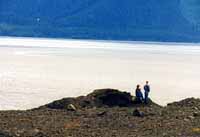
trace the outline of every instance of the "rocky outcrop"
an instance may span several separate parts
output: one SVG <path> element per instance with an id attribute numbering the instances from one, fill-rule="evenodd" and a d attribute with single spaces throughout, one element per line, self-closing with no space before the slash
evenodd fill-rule
<path id="1" fill-rule="evenodd" d="M 112 89 L 99 89 L 101 90 L 96 90 L 87 96 L 87 98 L 89 98 L 94 102 L 95 106 L 101 107 L 102 106 L 107 106 L 112 107 L 116 106 L 123 107 L 127 107 L 133 105 L 133 101 L 132 97 L 130 93 L 124 92 L 118 90 Z"/>
<path id="2" fill-rule="evenodd" d="M 111 107 L 115 107 L 117 106 L 122 107 L 126 107 L 142 105 L 144 104 L 138 104 L 135 100 L 134 102 L 134 98 L 130 93 L 121 91 L 114 89 L 97 89 L 99 90 L 95 90 L 91 93 L 86 96 L 83 96 L 75 98 L 66 98 L 59 100 L 53 102 L 46 105 L 45 106 L 52 109 L 67 109 L 70 104 L 73 104 L 75 107 L 80 108 L 84 108 L 101 107 L 106 107 L 104 106 Z M 152 105 L 158 105 L 149 100 L 149 104 L 145 106 Z"/>

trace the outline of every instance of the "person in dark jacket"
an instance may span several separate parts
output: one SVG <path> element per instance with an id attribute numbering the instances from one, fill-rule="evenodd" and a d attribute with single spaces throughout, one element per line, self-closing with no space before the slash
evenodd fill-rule
<path id="1" fill-rule="evenodd" d="M 144 99 L 144 103 L 147 104 L 148 104 L 148 98 L 150 90 L 150 86 L 148 81 L 146 81 L 146 84 L 144 86 L 144 95 L 145 95 Z"/>
<path id="2" fill-rule="evenodd" d="M 140 85 L 137 85 L 135 92 L 136 98 L 136 102 L 138 103 L 142 103 L 143 101 L 143 95 L 141 91 Z"/>

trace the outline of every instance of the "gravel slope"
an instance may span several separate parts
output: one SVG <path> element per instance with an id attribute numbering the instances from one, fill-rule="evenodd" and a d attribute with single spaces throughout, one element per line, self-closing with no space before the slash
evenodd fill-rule
<path id="1" fill-rule="evenodd" d="M 112 107 L 99 100 L 103 94 L 104 99 L 111 95 L 117 96 L 120 95 L 120 97 L 124 96 L 128 97 L 129 95 L 116 90 L 99 90 L 85 97 L 81 97 L 70 99 L 76 102 L 76 110 L 72 111 L 67 108 L 51 108 L 53 107 L 52 103 L 40 107 L 35 109 L 24 111 L 0 111 L 0 137 L 200 137 L 200 99 L 191 98 L 169 104 L 164 107 L 162 107 L 152 102 L 148 105 L 138 104 L 129 105 L 125 107 L 118 104 L 112 106 Z M 90 102 L 88 106 L 84 104 L 84 107 L 80 105 L 86 100 Z M 64 103 L 63 102 L 72 103 L 69 101 L 67 102 L 68 98 L 56 102 Z M 122 100 L 118 100 L 123 101 L 124 97 Z"/>

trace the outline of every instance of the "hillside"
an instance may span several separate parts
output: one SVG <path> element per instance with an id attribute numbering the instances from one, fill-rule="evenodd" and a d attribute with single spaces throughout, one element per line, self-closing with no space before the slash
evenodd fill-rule
<path id="1" fill-rule="evenodd" d="M 199 42 L 200 40 L 200 31 L 199 27 L 200 17 L 198 14 L 200 10 L 199 8 L 200 4 L 194 0 L 192 2 L 188 2 L 185 0 L 171 0 L 167 1 L 151 0 L 128 0 L 124 1 L 116 0 L 61 0 L 58 1 L 54 0 L 8 0 L 0 0 L 0 36 L 16 36 L 43 37 L 66 38 L 93 39 L 129 40 L 150 41 L 154 41 Z"/>
<path id="2" fill-rule="evenodd" d="M 147 105 L 145 104 L 135 104 L 132 99 L 132 97 L 129 93 L 111 89 L 104 89 L 100 90 L 96 90 L 88 95 L 75 98 L 65 98 L 40 107 L 35 109 L 23 111 L 0 111 L 0 137 L 200 137 L 200 99 L 189 98 L 178 102 L 171 103 L 164 107 L 162 107 L 152 102 Z M 71 103 L 75 106 L 75 109 L 70 109 L 69 107 Z"/>

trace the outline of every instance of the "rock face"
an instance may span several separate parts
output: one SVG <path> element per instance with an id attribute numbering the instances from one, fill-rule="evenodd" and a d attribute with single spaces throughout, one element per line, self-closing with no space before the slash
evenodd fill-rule
<path id="1" fill-rule="evenodd" d="M 127 92 L 123 92 L 115 89 L 97 89 L 99 90 L 94 90 L 92 93 L 87 95 L 88 96 L 83 96 L 75 98 L 66 98 L 52 102 L 52 103 L 45 105 L 47 107 L 53 109 L 67 109 L 67 107 L 71 104 L 78 108 L 84 108 L 101 107 L 106 107 L 104 106 L 111 107 L 117 107 L 115 106 L 123 107 L 127 107 L 131 106 L 138 105 L 133 99 L 133 95 L 132 97 L 131 94 Z M 157 105 L 150 100 L 149 101 L 149 105 Z M 139 105 L 141 105 L 140 103 Z"/>

